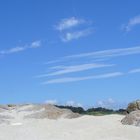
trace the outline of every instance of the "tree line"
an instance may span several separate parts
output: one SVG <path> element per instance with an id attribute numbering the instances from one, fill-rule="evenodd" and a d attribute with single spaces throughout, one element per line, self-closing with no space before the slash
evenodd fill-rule
<path id="1" fill-rule="evenodd" d="M 72 112 L 82 114 L 83 114 L 87 115 L 85 114 L 90 115 L 100 115 L 115 114 L 126 114 L 126 110 L 124 109 L 120 109 L 116 110 L 104 108 L 102 107 L 90 108 L 86 110 L 84 108 L 80 107 L 67 106 L 61 105 L 56 105 L 56 107 L 63 109 L 70 109 Z"/>

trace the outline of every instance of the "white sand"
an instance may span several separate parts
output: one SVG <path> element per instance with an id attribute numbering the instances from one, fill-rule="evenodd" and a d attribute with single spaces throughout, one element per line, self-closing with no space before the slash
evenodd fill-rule
<path id="1" fill-rule="evenodd" d="M 130 126 L 126 126 L 121 124 L 120 121 L 124 116 L 118 115 L 109 115 L 107 116 L 96 116 L 98 117 L 92 116 L 84 116 L 79 118 L 73 119 L 60 119 L 56 120 L 40 119 L 30 119 L 24 120 L 20 117 L 16 119 L 10 120 L 12 121 L 8 124 L 2 123 L 4 124 L 0 124 L 0 140 L 140 140 L 140 127 Z"/>

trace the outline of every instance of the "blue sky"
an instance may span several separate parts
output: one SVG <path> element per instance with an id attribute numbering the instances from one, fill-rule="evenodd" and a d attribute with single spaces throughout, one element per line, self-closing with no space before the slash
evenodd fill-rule
<path id="1" fill-rule="evenodd" d="M 113 107 L 114 108 L 123 107 L 130 101 L 140 98 L 140 90 L 139 86 L 140 80 L 140 41 L 139 37 L 140 33 L 140 8 L 139 10 L 140 0 L 119 0 L 115 1 L 111 0 L 58 0 L 15 0 L 11 1 L 7 0 L 0 0 L 0 39 L 1 37 L 0 46 L 0 103 L 25 103 L 32 102 L 37 103 L 48 102 L 88 107 L 93 106 Z"/>

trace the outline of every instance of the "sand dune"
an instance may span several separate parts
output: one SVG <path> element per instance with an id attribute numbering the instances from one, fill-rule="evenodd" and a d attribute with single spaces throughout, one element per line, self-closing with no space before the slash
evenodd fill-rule
<path id="1" fill-rule="evenodd" d="M 29 111 L 27 107 L 20 107 L 20 109 L 15 109 L 3 112 L 3 115 L 7 116 L 5 115 L 12 117 L 10 118 L 6 118 L 7 122 L 3 123 L 0 124 L 0 140 L 140 140 L 140 127 L 131 126 L 127 125 L 122 125 L 120 121 L 125 116 L 118 115 L 96 116 L 82 116 L 77 118 L 71 119 L 67 119 L 62 117 L 58 119 L 45 119 L 39 118 L 41 119 L 30 118 L 24 119 L 23 115 L 24 116 L 31 113 L 32 110 Z M 10 111 L 10 115 L 8 114 L 9 112 Z M 2 111 L 0 114 L 1 115 Z"/>

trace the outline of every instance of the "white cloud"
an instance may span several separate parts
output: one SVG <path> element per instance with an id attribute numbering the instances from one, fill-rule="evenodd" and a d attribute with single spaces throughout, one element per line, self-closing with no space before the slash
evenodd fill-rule
<path id="1" fill-rule="evenodd" d="M 138 69 L 133 69 L 128 72 L 131 74 L 136 73 L 140 73 L 140 68 L 136 68 Z"/>
<path id="2" fill-rule="evenodd" d="M 99 75 L 90 76 L 82 77 L 68 77 L 55 79 L 49 80 L 45 82 L 41 83 L 44 84 L 49 84 L 64 83 L 72 82 L 81 81 L 93 79 L 102 79 L 114 77 L 122 76 L 124 74 L 120 72 L 114 72 L 112 73 L 107 73 Z"/>
<path id="3" fill-rule="evenodd" d="M 111 98 L 108 98 L 108 99 L 96 101 L 98 102 L 95 104 L 95 107 L 101 107 L 111 109 L 117 110 L 123 108 L 125 109 L 128 104 L 128 102 L 123 102 L 125 101 L 122 102 L 115 100 Z"/>
<path id="4" fill-rule="evenodd" d="M 102 101 L 98 101 L 97 104 L 97 106 L 103 107 L 104 106 L 104 102 Z"/>
<path id="5" fill-rule="evenodd" d="M 41 47 L 42 42 L 39 40 L 37 41 L 35 41 L 31 43 L 30 48 L 36 48 Z"/>
<path id="6" fill-rule="evenodd" d="M 67 106 L 79 107 L 83 107 L 81 103 L 78 103 L 74 101 L 67 101 L 66 103 L 66 107 Z"/>
<path id="7" fill-rule="evenodd" d="M 109 98 L 108 101 L 110 103 L 116 103 L 114 102 L 116 101 L 111 98 Z"/>
<path id="8" fill-rule="evenodd" d="M 64 103 L 60 103 L 56 100 L 47 100 L 46 99 L 45 104 L 58 105 L 72 106 L 75 107 L 82 107 L 84 106 L 80 103 L 76 102 L 72 100 L 68 101 Z"/>
<path id="9" fill-rule="evenodd" d="M 129 22 L 125 25 L 124 26 L 125 31 L 127 31 L 127 32 L 132 30 L 133 27 L 137 25 L 140 25 L 140 16 L 137 16 L 129 20 Z"/>
<path id="10" fill-rule="evenodd" d="M 36 41 L 32 42 L 32 43 L 21 46 L 14 47 L 6 50 L 2 50 L 0 51 L 0 55 L 6 55 L 20 52 L 24 51 L 28 49 L 32 49 L 36 48 L 41 47 L 41 41 Z"/>
<path id="11" fill-rule="evenodd" d="M 101 100 L 97 102 L 96 106 L 106 108 L 111 108 L 111 109 L 116 107 L 117 102 L 111 98 L 110 98 L 106 100 Z"/>
<path id="12" fill-rule="evenodd" d="M 68 32 L 64 34 L 61 38 L 63 42 L 67 42 L 73 40 L 78 39 L 82 37 L 86 36 L 92 33 L 93 31 L 93 29 L 86 29 L 82 30 L 73 32 Z"/>
<path id="13" fill-rule="evenodd" d="M 62 75 L 65 74 L 70 73 L 83 71 L 91 69 L 99 68 L 108 67 L 115 66 L 112 64 L 99 64 L 94 63 L 90 63 L 86 64 L 77 65 L 69 66 L 57 66 L 54 68 L 62 69 L 48 74 L 45 74 L 37 76 L 38 78 L 50 76 Z"/>
<path id="14" fill-rule="evenodd" d="M 58 103 L 57 100 L 46 100 L 45 103 L 47 104 L 56 105 Z"/>
<path id="15" fill-rule="evenodd" d="M 55 29 L 59 31 L 60 35 L 61 41 L 65 42 L 69 42 L 70 41 L 75 40 L 88 35 L 92 33 L 93 31 L 93 29 L 88 27 L 91 27 L 91 22 L 87 21 L 83 19 L 81 19 L 74 17 L 69 17 L 71 18 L 62 19 L 55 27 Z M 80 27 L 80 30 L 75 29 L 74 27 Z M 81 24 L 83 25 L 85 26 L 81 26 Z"/>
<path id="16" fill-rule="evenodd" d="M 58 23 L 60 24 L 56 25 L 56 29 L 60 31 L 64 31 L 63 30 L 71 28 L 76 26 L 85 22 L 83 19 L 80 19 L 73 17 L 69 18 L 63 19 Z"/>

